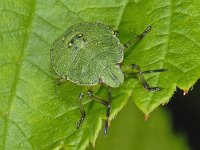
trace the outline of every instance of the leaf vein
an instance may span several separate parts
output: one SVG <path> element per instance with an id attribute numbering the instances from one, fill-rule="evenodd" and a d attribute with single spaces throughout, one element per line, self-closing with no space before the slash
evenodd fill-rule
<path id="1" fill-rule="evenodd" d="M 15 74 L 15 78 L 11 91 L 11 93 L 8 106 L 8 110 L 6 118 L 4 131 L 3 136 L 4 137 L 3 140 L 2 145 L 3 149 L 7 149 L 5 147 L 6 145 L 9 126 L 8 120 L 10 116 L 12 104 L 15 96 L 16 95 L 17 87 L 17 86 L 19 79 L 21 68 L 24 56 L 25 56 L 25 51 L 27 46 L 30 33 L 30 32 L 32 25 L 33 20 L 35 13 L 36 6 L 37 0 L 35 0 L 33 3 L 32 10 L 32 14 L 30 15 L 30 19 L 29 23 L 27 27 L 27 31 L 26 36 L 23 47 L 20 58 L 18 63 L 19 65 L 19 66 Z"/>

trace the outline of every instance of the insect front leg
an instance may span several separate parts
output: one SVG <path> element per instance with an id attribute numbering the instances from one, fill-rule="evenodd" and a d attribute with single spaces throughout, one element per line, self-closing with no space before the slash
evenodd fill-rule
<path id="1" fill-rule="evenodd" d="M 109 119 L 111 108 L 111 99 L 112 101 L 111 89 L 112 88 L 108 87 L 108 101 L 101 99 L 93 95 L 92 91 L 88 90 L 88 95 L 91 99 L 96 101 L 102 104 L 107 107 L 106 114 L 106 119 L 105 124 L 104 133 L 106 136 L 108 129 L 108 125 Z"/>
<path id="2" fill-rule="evenodd" d="M 124 44 L 124 47 L 127 48 L 134 45 L 139 41 L 143 39 L 151 29 L 153 27 L 149 26 L 143 31 L 143 33 L 137 36 L 137 37 L 130 40 Z"/>
<path id="3" fill-rule="evenodd" d="M 57 77 L 57 85 L 60 85 L 67 81 L 68 80 L 64 77 L 59 78 L 61 77 Z"/>
<path id="4" fill-rule="evenodd" d="M 82 93 L 84 92 L 80 93 L 78 101 L 79 103 L 79 105 L 81 116 L 80 120 L 77 122 L 77 129 L 81 128 L 80 127 L 80 126 L 84 120 L 86 116 L 86 114 L 83 108 L 82 99 L 84 94 Z"/>
<path id="5" fill-rule="evenodd" d="M 60 80 L 57 80 L 57 85 L 60 85 L 66 81 L 62 79 L 58 79 Z"/>

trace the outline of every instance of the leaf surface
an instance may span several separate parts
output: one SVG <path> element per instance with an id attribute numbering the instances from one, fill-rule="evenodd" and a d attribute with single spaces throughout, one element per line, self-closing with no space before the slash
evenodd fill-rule
<path id="1" fill-rule="evenodd" d="M 200 73 L 200 53 L 199 48 L 200 44 L 199 14 L 199 1 L 192 0 L 188 1 L 179 0 L 161 1 L 154 0 L 150 1 L 145 0 L 139 1 L 124 0 L 100 1 L 101 0 L 92 1 L 88 0 L 76 2 L 72 0 L 67 1 L 61 0 L 14 0 L 1 0 L 0 5 L 0 92 L 0 149 L 6 150 L 15 149 L 60 149 L 64 147 L 67 149 L 84 149 L 90 142 L 94 143 L 101 128 L 102 124 L 102 119 L 105 119 L 105 107 L 93 102 L 85 96 L 83 101 L 87 115 L 86 119 L 79 130 L 76 129 L 76 123 L 80 117 L 77 99 L 80 93 L 87 90 L 87 87 L 81 87 L 68 82 L 65 83 L 60 86 L 56 85 L 57 78 L 50 65 L 49 52 L 52 42 L 63 32 L 70 26 L 78 22 L 89 21 L 101 22 L 119 30 L 119 38 L 123 43 L 141 33 L 148 25 L 152 25 L 152 31 L 140 42 L 127 50 L 123 65 L 129 65 L 133 63 L 140 65 L 143 70 L 167 68 L 168 72 L 158 74 L 144 75 L 151 86 L 158 86 L 164 89 L 160 92 L 150 93 L 144 90 L 137 78 L 127 79 L 121 87 L 113 90 L 113 97 L 111 118 L 121 110 L 131 95 L 137 106 L 146 114 L 148 114 L 159 105 L 165 103 L 169 100 L 177 86 L 187 91 L 196 81 L 199 77 Z M 93 89 L 99 97 L 107 98 L 107 91 L 105 87 L 94 87 Z"/>

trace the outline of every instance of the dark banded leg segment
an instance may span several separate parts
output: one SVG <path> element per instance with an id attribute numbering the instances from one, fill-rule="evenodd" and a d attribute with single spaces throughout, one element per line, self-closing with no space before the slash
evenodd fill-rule
<path id="1" fill-rule="evenodd" d="M 82 99 L 84 94 L 82 93 L 80 93 L 78 101 L 80 109 L 81 117 L 79 121 L 77 123 L 77 129 L 81 128 L 80 127 L 80 126 L 84 120 L 86 116 L 86 114 L 83 108 Z"/>
<path id="2" fill-rule="evenodd" d="M 158 87 L 150 87 L 146 81 L 143 75 L 143 73 L 138 65 L 134 64 L 132 64 L 132 68 L 137 70 L 137 73 L 140 80 L 144 88 L 148 91 L 159 91 L 162 90 Z M 160 70 L 155 71 L 154 69 L 154 72 L 158 72 Z M 161 69 L 161 71 L 162 73 L 164 69 Z M 151 73 L 150 70 L 149 72 Z"/>
<path id="3" fill-rule="evenodd" d="M 112 96 L 111 89 L 112 88 L 108 87 L 108 101 L 109 105 L 107 107 L 106 114 L 106 118 L 104 132 L 105 136 L 107 134 L 109 122 L 109 118 L 111 109 L 111 104 Z"/>
<path id="4" fill-rule="evenodd" d="M 127 48 L 135 44 L 144 38 L 151 29 L 153 27 L 149 26 L 143 31 L 143 33 L 139 35 L 135 38 L 132 39 L 124 44 L 124 47 Z"/>
<path id="5" fill-rule="evenodd" d="M 106 118 L 104 132 L 105 136 L 107 133 L 108 128 L 108 124 L 111 108 L 111 98 L 112 100 L 111 95 L 111 89 L 109 86 L 108 91 L 108 101 L 101 99 L 93 95 L 92 91 L 88 90 L 88 95 L 91 99 L 100 103 L 107 107 L 106 114 Z"/>

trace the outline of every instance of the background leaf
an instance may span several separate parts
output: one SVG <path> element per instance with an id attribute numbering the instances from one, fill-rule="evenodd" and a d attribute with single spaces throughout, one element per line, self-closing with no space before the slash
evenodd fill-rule
<path id="1" fill-rule="evenodd" d="M 8 1 L 0 0 L 0 7 L 0 94 L 0 149 L 58 149 L 64 147 L 67 149 L 83 149 L 88 145 L 89 141 L 94 143 L 102 124 L 102 118 L 105 119 L 105 107 L 98 104 L 94 103 L 86 97 L 84 99 L 84 107 L 87 113 L 87 118 L 79 130 L 76 129 L 76 123 L 80 116 L 77 102 L 77 98 L 80 92 L 88 89 L 84 87 L 80 87 L 68 82 L 60 86 L 56 84 L 56 76 L 51 67 L 49 57 L 49 50 L 52 43 L 58 36 L 70 26 L 76 23 L 84 21 L 90 21 L 101 22 L 108 25 L 114 29 L 118 29 L 120 33 L 119 38 L 123 43 L 129 39 L 139 34 L 150 24 L 153 28 L 146 38 L 135 46 L 129 49 L 126 54 L 124 64 L 129 65 L 135 63 L 141 66 L 143 70 L 169 68 L 168 72 L 160 74 L 147 75 L 147 81 L 153 86 L 159 86 L 164 88 L 161 92 L 151 93 L 144 90 L 137 78 L 126 80 L 122 87 L 113 90 L 113 97 L 111 118 L 121 110 L 131 95 L 136 104 L 145 114 L 149 114 L 152 110 L 162 103 L 166 103 L 172 95 L 177 86 L 187 91 L 196 81 L 199 78 L 200 72 L 199 68 L 200 64 L 199 38 L 200 29 L 198 28 L 199 20 L 199 1 L 190 0 L 190 1 L 177 0 L 169 1 L 159 1 L 155 0 L 151 1 L 144 0 L 140 1 L 121 1 L 117 0 L 103 1 L 92 1 L 88 0 L 75 2 L 72 0 L 67 1 L 63 0 L 6 0 Z M 97 95 L 106 99 L 106 88 L 102 88 L 98 91 L 98 86 L 93 88 Z"/>
<path id="2" fill-rule="evenodd" d="M 144 123 L 144 119 L 143 115 L 138 108 L 137 109 L 131 100 L 127 104 L 117 117 L 117 118 L 112 121 L 112 125 L 110 129 L 109 135 L 105 136 L 101 131 L 94 147 L 92 145 L 86 150 L 119 150 L 123 149 L 130 150 L 153 150 L 158 149 L 167 150 L 171 149 L 180 150 L 188 150 L 190 149 L 187 144 L 186 139 L 183 134 L 174 134 L 174 133 L 171 127 L 171 122 L 170 113 L 164 109 L 158 109 L 150 116 L 149 120 Z"/>

